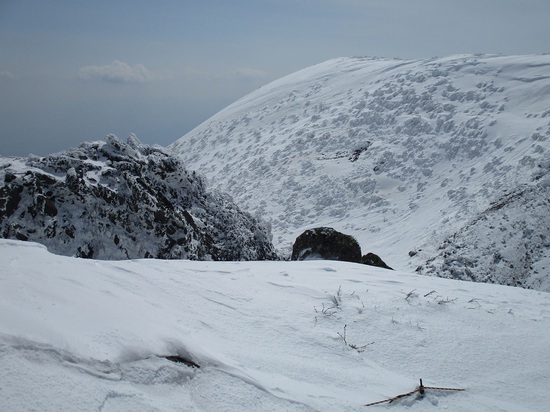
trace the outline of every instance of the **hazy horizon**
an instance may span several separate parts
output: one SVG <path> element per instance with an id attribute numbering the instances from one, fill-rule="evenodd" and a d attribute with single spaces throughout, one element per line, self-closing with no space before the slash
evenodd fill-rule
<path id="1" fill-rule="evenodd" d="M 403 58 L 424 58 L 466 53 L 503 54 L 535 54 L 548 52 L 550 3 L 543 0 L 491 0 L 479 1 L 393 0 L 271 0 L 260 2 L 240 0 L 231 3 L 218 0 L 199 2 L 170 0 L 158 2 L 137 1 L 93 2 L 52 0 L 0 1 L 0 156 L 44 155 L 76 146 L 82 141 L 99 140 L 111 132 L 124 139 L 132 132 L 146 144 L 170 144 L 234 101 L 261 86 L 295 71 L 332 58 L 357 55 Z"/>

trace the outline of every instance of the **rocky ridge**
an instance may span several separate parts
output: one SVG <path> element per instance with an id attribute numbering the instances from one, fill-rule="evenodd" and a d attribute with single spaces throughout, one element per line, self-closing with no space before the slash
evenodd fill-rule
<path id="1" fill-rule="evenodd" d="M 162 148 L 144 145 L 134 136 L 130 136 L 126 143 L 111 135 L 104 141 L 84 143 L 78 148 L 44 157 L 30 156 L 26 159 L 0 158 L 0 233 L 3 238 L 34 241 L 46 245 L 51 252 L 64 255 L 98 259 L 123 259 L 146 258 L 207 260 L 263 260 L 276 258 L 268 228 L 254 217 L 238 208 L 229 196 L 219 192 L 207 190 L 204 178 L 195 172 L 187 172 L 181 160 Z"/>

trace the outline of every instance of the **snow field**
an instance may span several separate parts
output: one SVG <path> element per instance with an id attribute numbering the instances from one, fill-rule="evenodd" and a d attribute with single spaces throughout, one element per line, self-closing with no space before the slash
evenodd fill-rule
<path id="1" fill-rule="evenodd" d="M 503 411 L 543 411 L 550 407 L 546 393 L 550 382 L 550 294 L 502 286 L 440 279 L 334 261 L 285 262 L 211 262 L 140 260 L 114 262 L 83 260 L 53 255 L 37 244 L 0 239 L 0 369 L 0 410 L 203 411 L 259 410 L 264 411 L 364 411 L 363 405 L 413 390 L 421 377 L 425 385 L 464 388 L 465 392 L 427 391 L 424 400 L 411 396 L 392 403 L 368 408 L 400 410 Z M 202 368 L 193 368 L 165 360 L 166 355 L 178 355 L 196 362 Z"/>

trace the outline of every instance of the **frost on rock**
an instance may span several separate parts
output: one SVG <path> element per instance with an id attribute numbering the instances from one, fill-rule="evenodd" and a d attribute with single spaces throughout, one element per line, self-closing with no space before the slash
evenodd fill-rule
<path id="1" fill-rule="evenodd" d="M 126 143 L 111 135 L 104 141 L 81 144 L 78 148 L 44 157 L 31 156 L 26 159 L 0 159 L 0 233 L 3 238 L 35 241 L 46 245 L 50 251 L 64 255 L 98 259 L 122 259 L 145 258 L 208 260 L 260 260 L 276 258 L 269 229 L 255 218 L 239 209 L 228 196 L 216 191 L 207 191 L 204 179 L 197 173 L 187 171 L 179 158 L 160 148 L 143 145 L 133 134 Z"/>

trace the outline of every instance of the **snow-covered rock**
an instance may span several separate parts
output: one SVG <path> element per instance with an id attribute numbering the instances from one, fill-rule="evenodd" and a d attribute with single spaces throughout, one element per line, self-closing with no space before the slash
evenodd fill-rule
<path id="1" fill-rule="evenodd" d="M 207 191 L 203 177 L 194 172 L 188 172 L 180 159 L 161 148 L 143 145 L 132 135 L 126 143 L 111 135 L 104 141 L 83 144 L 78 148 L 44 157 L 31 156 L 26 159 L 0 158 L 0 233 L 3 238 L 35 241 L 46 245 L 50 251 L 64 255 L 100 259 L 114 259 L 153 258 L 207 260 L 259 260 L 276 258 L 269 231 L 266 226 L 238 208 L 228 196 L 216 191 Z"/>
<path id="2" fill-rule="evenodd" d="M 263 87 L 234 103 L 171 145 L 190 169 L 200 170 L 217 187 L 229 193 L 241 207 L 263 216 L 272 224 L 275 246 L 289 256 L 293 240 L 307 228 L 327 226 L 354 236 L 364 249 L 377 251 L 392 268 L 414 271 L 420 266 L 423 273 L 464 278 L 463 274 L 468 268 L 471 280 L 496 282 L 550 290 L 548 278 L 548 203 L 547 178 L 550 160 L 550 55 L 508 56 L 461 55 L 427 60 L 403 60 L 368 58 L 339 58 L 302 70 Z M 493 208 L 513 193 L 524 193 L 507 207 Z M 443 255 L 452 242 L 452 262 Z M 459 243 L 472 246 L 458 249 Z M 493 223 L 481 224 L 490 217 Z"/>

